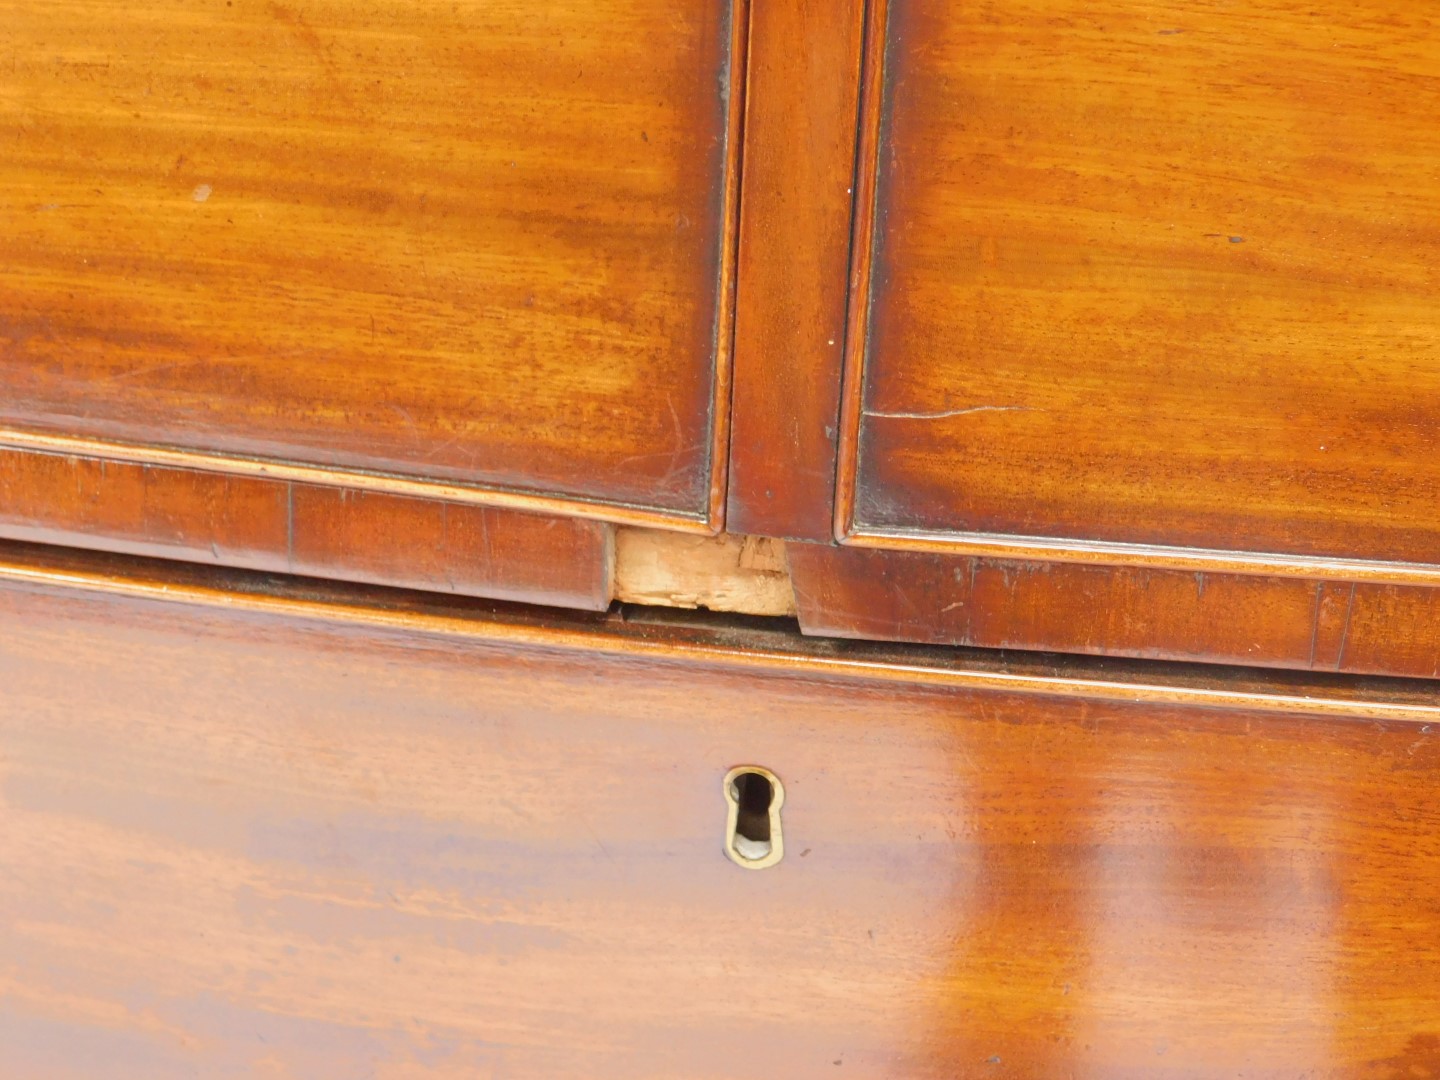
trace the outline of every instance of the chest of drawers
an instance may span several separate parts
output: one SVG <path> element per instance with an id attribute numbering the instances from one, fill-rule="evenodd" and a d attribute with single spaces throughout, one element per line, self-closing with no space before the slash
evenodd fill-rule
<path id="1" fill-rule="evenodd" d="M 17 1076 L 1176 1076 L 1420 1076 L 1440 1071 L 1434 725 L 1440 721 L 1440 232 L 1440 25 L 1417 5 L 1374 0 L 1327 13 L 1282 0 L 1223 5 L 925 0 L 658 0 L 95 4 L 0 2 L 0 566 L 6 958 L 0 1072 Z"/>

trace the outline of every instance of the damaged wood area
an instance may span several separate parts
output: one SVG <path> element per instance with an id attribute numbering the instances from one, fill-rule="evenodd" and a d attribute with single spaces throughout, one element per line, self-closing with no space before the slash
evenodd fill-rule
<path id="1" fill-rule="evenodd" d="M 795 616 L 796 608 L 783 541 L 760 537 L 729 535 L 710 537 L 648 529 L 620 527 L 615 538 L 614 598 L 624 603 L 769 616 Z"/>

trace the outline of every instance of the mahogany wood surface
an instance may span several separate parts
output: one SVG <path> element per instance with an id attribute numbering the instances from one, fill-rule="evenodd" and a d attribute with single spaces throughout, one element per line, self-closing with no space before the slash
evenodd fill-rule
<path id="1" fill-rule="evenodd" d="M 1329 10 L 1288 0 L 1183 7 L 1151 2 L 875 0 L 862 193 L 860 331 L 852 336 L 840 532 L 871 543 L 999 555 L 1242 569 L 1349 578 L 1335 560 L 1360 560 L 1393 581 L 1440 581 L 1440 310 L 1435 303 L 1440 247 L 1440 27 L 1422 4 L 1369 0 Z"/>
<path id="2" fill-rule="evenodd" d="M 1337 582 L 1157 569 L 1036 562 L 792 543 L 785 548 L 801 627 L 808 635 L 1195 661 L 1440 679 L 1440 588 Z"/>
<path id="3" fill-rule="evenodd" d="M 864 3 L 859 0 L 767 0 L 752 7 L 747 70 L 744 158 L 741 194 L 727 525 L 736 532 L 821 541 L 830 537 L 835 493 L 836 449 L 846 313 Z"/>
<path id="4" fill-rule="evenodd" d="M 742 626 L 531 614 L 486 605 L 6 547 L 0 554 L 0 803 L 0 1069 L 14 1077 L 328 1076 L 583 1077 L 1412 1077 L 1440 1069 L 1440 834 L 1434 791 L 1440 764 L 1440 702 L 1414 683 L 1212 671 L 1203 686 L 1163 665 L 1006 660 L 963 653 L 817 643 Z M 723 855 L 723 775 L 746 763 L 772 769 L 784 782 L 785 859 L 760 873 L 738 869 Z"/>
<path id="5" fill-rule="evenodd" d="M 0 450 L 0 537 L 213 564 L 601 611 L 611 603 L 614 526 L 601 522 L 529 514 L 487 507 L 138 464 Z"/>
<path id="6" fill-rule="evenodd" d="M 245 472 L 255 457 L 312 471 L 296 478 L 341 483 L 348 472 L 470 487 L 478 498 L 700 527 L 718 525 L 722 510 L 739 99 L 730 72 L 743 70 L 744 5 L 718 0 L 618 0 L 376 5 L 351 1 L 104 4 L 2 0 L 0 21 L 0 428 L 111 444 L 110 455 L 152 461 L 152 449 L 189 452 L 191 464 Z"/>

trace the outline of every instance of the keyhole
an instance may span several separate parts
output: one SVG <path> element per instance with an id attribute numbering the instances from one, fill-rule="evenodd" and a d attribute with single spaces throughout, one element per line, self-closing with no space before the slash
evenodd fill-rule
<path id="1" fill-rule="evenodd" d="M 773 797 L 773 787 L 766 778 L 756 772 L 745 772 L 732 781 L 738 805 L 737 819 L 735 831 L 735 847 L 745 857 L 752 860 L 762 858 L 771 852 L 771 835 L 769 810 Z"/>
<path id="2" fill-rule="evenodd" d="M 724 791 L 728 806 L 726 852 L 739 865 L 752 869 L 760 869 L 772 866 L 783 856 L 783 843 L 780 826 L 780 809 L 785 795 L 778 778 L 770 771 L 757 766 L 743 766 L 731 770 L 724 779 Z"/>

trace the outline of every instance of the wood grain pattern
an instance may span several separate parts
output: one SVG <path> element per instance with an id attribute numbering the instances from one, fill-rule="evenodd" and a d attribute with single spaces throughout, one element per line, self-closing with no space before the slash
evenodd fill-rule
<path id="1" fill-rule="evenodd" d="M 904 684 L 839 669 L 833 653 L 782 634 L 557 618 L 547 627 L 469 606 L 410 612 L 408 629 L 362 603 L 257 591 L 249 609 L 199 601 L 206 574 L 163 599 L 157 569 L 122 578 L 73 560 L 22 582 L 25 555 L 8 548 L 0 602 L 1 739 L 0 1068 L 13 1077 L 241 1076 L 870 1077 L 1309 1075 L 1403 1077 L 1434 1071 L 1440 1039 L 1440 823 L 1434 803 L 1440 726 L 1240 708 L 1208 708 L 960 688 L 916 674 Z M 771 767 L 786 783 L 784 862 L 749 874 L 724 858 L 719 777 L 747 761 Z M 1309 682 L 1358 701 L 1361 685 Z M 759 666 L 744 653 L 784 657 L 785 666 Z"/>
<path id="2" fill-rule="evenodd" d="M 599 522 L 515 513 L 487 507 L 457 506 L 437 501 L 298 485 L 293 488 L 293 525 L 289 572 L 329 578 L 530 603 L 602 611 L 611 603 L 614 556 L 614 527 Z"/>
<path id="3" fill-rule="evenodd" d="M 749 45 L 734 358 L 728 521 L 733 532 L 814 540 L 829 538 L 833 514 L 837 432 L 846 313 L 855 146 L 864 8 L 862 0 L 769 0 L 752 8 Z"/>
<path id="4" fill-rule="evenodd" d="M 260 570 L 602 611 L 612 600 L 613 526 L 599 522 L 525 514 L 492 508 L 177 469 L 0 449 L 0 537 Z"/>
<path id="5" fill-rule="evenodd" d="M 801 628 L 809 635 L 1163 659 L 1440 679 L 1440 589 L 1125 567 L 1045 563 L 791 543 L 786 548 Z"/>
<path id="6" fill-rule="evenodd" d="M 0 2 L 0 308 L 0 427 L 112 443 L 117 454 L 144 457 L 148 447 L 192 452 L 192 464 L 243 470 L 254 457 L 319 471 L 290 479 L 342 481 L 347 471 L 460 486 L 489 497 L 603 516 L 609 507 L 696 528 L 719 524 L 722 508 L 739 95 L 730 93 L 730 67 L 741 64 L 744 22 L 723 0 L 601 0 L 536 7 L 518 2 L 380 6 L 335 0 L 296 5 L 245 0 L 199 7 L 173 0 L 119 6 L 60 0 L 43 5 Z"/>
<path id="7" fill-rule="evenodd" d="M 843 513 L 840 531 L 937 550 L 964 544 L 975 554 L 1179 565 L 1336 577 L 1356 576 L 1336 560 L 1370 560 L 1376 577 L 1436 583 L 1440 559 L 1440 319 L 1434 302 L 1440 208 L 1439 27 L 1421 8 L 1394 0 L 1365 0 L 1335 17 L 1289 0 L 1185 8 L 1155 3 L 1071 4 L 1018 0 L 975 6 L 939 0 L 892 0 L 877 5 L 876 76 L 873 229 L 863 372 L 848 403 L 854 446 L 853 520 Z"/>
<path id="8" fill-rule="evenodd" d="M 915 685 L 1157 705 L 1214 708 L 1426 724 L 1440 721 L 1434 684 L 1420 680 L 1376 679 L 1239 668 L 958 649 L 799 639 L 783 620 L 696 616 L 661 608 L 629 607 L 603 614 L 550 610 L 478 599 L 348 585 L 319 579 L 282 579 L 232 569 L 195 566 L 29 544 L 0 542 L 0 583 L 50 587 L 138 600 L 156 599 L 225 611 L 340 624 L 368 632 L 419 634 L 526 649 L 578 651 L 651 661 L 678 660 L 792 675 L 800 668 L 814 677 L 861 678 L 907 686 Z"/>

